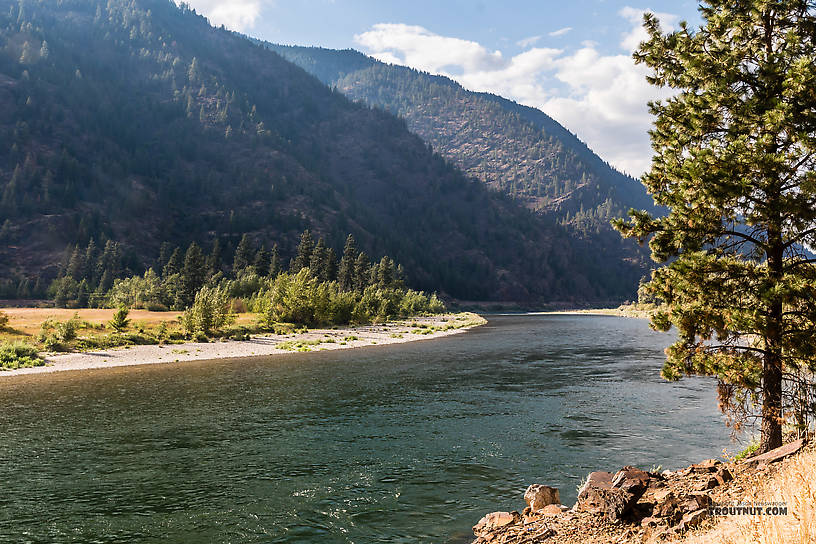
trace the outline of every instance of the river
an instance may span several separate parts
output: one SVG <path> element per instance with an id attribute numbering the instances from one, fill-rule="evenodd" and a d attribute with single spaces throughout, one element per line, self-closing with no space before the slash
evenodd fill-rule
<path id="1" fill-rule="evenodd" d="M 422 342 L 341 351 L 306 353 L 237 361 L 208 361 L 17 377 L 0 381 L 0 542 L 188 543 L 373 543 L 468 542 L 471 527 L 488 511 L 522 509 L 522 493 L 530 482 L 557 486 L 566 505 L 575 501 L 576 487 L 589 471 L 630 465 L 675 468 L 718 455 L 731 442 L 716 407 L 714 382 L 699 377 L 668 384 L 658 376 L 670 335 L 649 331 L 646 321 L 608 316 L 535 316 L 489 316 L 490 324 L 460 335 Z"/>

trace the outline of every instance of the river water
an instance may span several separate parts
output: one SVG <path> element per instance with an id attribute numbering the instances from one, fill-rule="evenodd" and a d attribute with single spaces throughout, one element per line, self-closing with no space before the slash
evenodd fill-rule
<path id="1" fill-rule="evenodd" d="M 713 382 L 699 377 L 668 384 L 658 376 L 669 335 L 649 331 L 646 321 L 609 316 L 491 316 L 489 325 L 456 336 L 423 342 L 343 351 L 306 353 L 239 361 L 207 361 L 0 379 L 0 542 L 189 543 L 390 543 L 467 542 L 471 527 L 485 512 L 523 508 L 522 492 L 530 482 L 560 487 L 563 503 L 573 504 L 578 483 L 592 470 L 614 470 L 626 464 L 675 468 L 718 455 L 731 442 L 717 410 Z"/>

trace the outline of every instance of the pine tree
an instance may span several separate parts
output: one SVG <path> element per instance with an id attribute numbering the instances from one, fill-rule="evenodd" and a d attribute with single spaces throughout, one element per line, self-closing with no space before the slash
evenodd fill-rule
<path id="1" fill-rule="evenodd" d="M 668 310 L 656 313 L 651 324 L 660 331 L 676 326 L 679 340 L 669 348 L 663 376 L 673 380 L 685 374 L 714 375 L 719 381 L 720 405 L 739 422 L 761 407 L 761 452 L 781 446 L 783 421 L 807 408 L 782 392 L 798 387 L 791 377 L 816 370 L 813 332 L 816 328 L 816 268 L 804 248 L 816 244 L 816 93 L 816 49 L 813 44 L 816 21 L 811 3 L 803 0 L 708 1 L 700 8 L 705 24 L 695 32 L 682 23 L 679 30 L 663 36 L 655 16 L 647 15 L 644 23 L 649 36 L 634 58 L 654 70 L 649 82 L 678 91 L 674 97 L 649 105 L 657 120 L 650 134 L 655 155 L 643 181 L 657 202 L 671 210 L 667 216 L 655 218 L 644 212 L 630 211 L 631 221 L 615 224 L 624 234 L 643 240 L 651 236 L 650 246 L 655 261 L 670 263 L 654 272 L 646 290 L 663 300 Z"/>
<path id="2" fill-rule="evenodd" d="M 309 268 L 312 276 L 323 282 L 329 281 L 328 249 L 325 244 L 322 238 L 320 238 L 317 243 L 313 251 L 310 259 Z"/>
<path id="3" fill-rule="evenodd" d="M 269 253 L 269 271 L 267 275 L 271 278 L 276 278 L 281 272 L 281 267 L 280 256 L 278 253 L 278 244 L 274 244 L 271 251 Z"/>
<path id="4" fill-rule="evenodd" d="M 265 245 L 262 245 L 255 257 L 253 264 L 253 269 L 256 275 L 263 277 L 268 276 L 270 271 L 271 257 L 270 253 L 266 250 Z"/>
<path id="5" fill-rule="evenodd" d="M 205 284 L 207 277 L 207 269 L 205 256 L 199 246 L 194 241 L 189 247 L 185 254 L 184 263 L 181 273 L 181 294 L 180 298 L 181 302 L 184 307 L 189 307 L 195 299 L 196 292 Z"/>
<path id="6" fill-rule="evenodd" d="M 354 289 L 361 293 L 370 282 L 370 277 L 369 273 L 371 264 L 367 256 L 364 252 L 360 252 L 357 257 L 354 264 Z"/>
<path id="7" fill-rule="evenodd" d="M 309 230 L 307 229 L 302 233 L 297 251 L 296 257 L 294 258 L 290 267 L 290 272 L 294 274 L 301 270 L 301 269 L 309 267 L 311 261 L 311 257 L 314 250 L 314 242 Z"/>
<path id="8" fill-rule="evenodd" d="M 233 263 L 233 274 L 237 276 L 242 271 L 249 267 L 253 261 L 255 253 L 252 242 L 248 235 L 244 234 L 235 251 Z"/>
<path id="9" fill-rule="evenodd" d="M 343 252 L 337 273 L 337 279 L 342 290 L 347 291 L 352 291 L 355 287 L 355 264 L 358 254 L 356 242 L 353 236 L 349 234 L 345 243 Z"/>
<path id="10" fill-rule="evenodd" d="M 165 279 L 173 275 L 181 272 L 182 262 L 180 248 L 176 247 L 173 251 L 165 265 L 162 270 L 162 275 Z"/>

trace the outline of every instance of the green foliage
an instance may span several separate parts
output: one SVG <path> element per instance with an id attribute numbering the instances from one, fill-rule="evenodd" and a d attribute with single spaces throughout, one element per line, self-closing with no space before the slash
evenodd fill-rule
<path id="1" fill-rule="evenodd" d="M 651 319 L 657 330 L 678 329 L 678 341 L 668 349 L 663 375 L 672 380 L 691 373 L 718 377 L 720 404 L 738 426 L 761 405 L 763 451 L 781 445 L 781 423 L 790 416 L 800 419 L 814 408 L 800 401 L 799 390 L 812 388 L 816 359 L 813 331 L 816 327 L 816 269 L 806 247 L 815 247 L 816 195 L 816 99 L 812 84 L 816 79 L 816 52 L 812 39 L 816 21 L 811 5 L 803 0 L 733 2 L 712 0 L 700 7 L 705 23 L 697 32 L 682 23 L 679 30 L 664 36 L 655 17 L 647 14 L 644 24 L 649 36 L 634 58 L 654 70 L 648 81 L 677 91 L 673 97 L 649 105 L 656 119 L 651 136 L 655 157 L 643 181 L 658 203 L 670 208 L 668 216 L 656 218 L 645 212 L 632 211 L 630 222 L 618 221 L 617 226 L 625 236 L 648 239 L 654 260 L 670 263 L 656 271 L 640 292 L 667 305 Z"/>
<path id="2" fill-rule="evenodd" d="M 127 329 L 131 321 L 128 318 L 129 312 L 129 308 L 125 306 L 120 306 L 118 310 L 115 312 L 113 317 L 109 324 L 111 328 L 120 333 Z"/>
<path id="3" fill-rule="evenodd" d="M 0 370 L 11 370 L 20 368 L 40 366 L 45 364 L 44 359 L 40 358 L 36 348 L 22 342 L 2 342 L 0 345 Z"/>
<path id="4" fill-rule="evenodd" d="M 41 328 L 38 339 L 48 350 L 59 351 L 66 349 L 68 344 L 77 338 L 77 332 L 83 324 L 79 318 L 78 314 L 75 313 L 71 318 L 65 321 L 59 321 L 51 318 L 47 319 L 41 324 Z"/>
<path id="5" fill-rule="evenodd" d="M 234 317 L 230 312 L 230 300 L 226 292 L 220 288 L 205 287 L 201 288 L 195 296 L 193 304 L 181 317 L 182 326 L 191 334 L 202 334 L 208 336 L 219 331 L 234 321 Z"/>
<path id="6" fill-rule="evenodd" d="M 9 315 L 4 312 L 0 309 L 0 332 L 8 327 L 9 319 Z"/>
<path id="7" fill-rule="evenodd" d="M 369 285 L 361 292 L 343 291 L 337 282 L 322 282 L 311 276 L 309 269 L 303 269 L 295 274 L 283 273 L 269 283 L 269 287 L 258 295 L 255 306 L 260 315 L 259 322 L 264 328 L 271 329 L 279 322 L 313 325 L 323 325 L 357 323 L 367 323 L 412 315 L 440 313 L 444 311 L 444 306 L 434 294 L 430 296 L 411 290 L 381 288 L 376 285 Z"/>

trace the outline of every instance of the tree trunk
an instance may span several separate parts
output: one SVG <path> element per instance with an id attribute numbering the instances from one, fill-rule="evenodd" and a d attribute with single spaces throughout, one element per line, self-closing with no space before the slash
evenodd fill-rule
<path id="1" fill-rule="evenodd" d="M 770 352 L 766 354 L 763 366 L 763 397 L 761 429 L 761 440 L 758 453 L 764 453 L 782 445 L 782 377 L 781 358 L 776 354 Z"/>
<path id="2" fill-rule="evenodd" d="M 782 370 L 783 302 L 778 294 L 773 296 L 767 307 L 767 325 L 765 337 L 765 354 L 763 364 L 762 397 L 763 397 L 761 431 L 760 454 L 782 446 Z M 774 214 L 776 221 L 772 221 L 769 226 L 767 259 L 770 279 L 773 287 L 777 287 L 782 281 L 784 269 L 784 249 L 781 233 L 781 221 L 778 214 Z"/>

